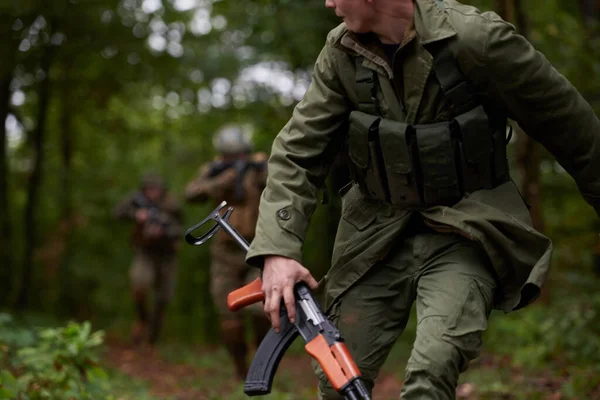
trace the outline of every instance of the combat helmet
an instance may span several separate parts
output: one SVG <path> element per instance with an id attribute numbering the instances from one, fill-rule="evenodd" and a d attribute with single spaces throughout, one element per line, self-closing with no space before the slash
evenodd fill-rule
<path id="1" fill-rule="evenodd" d="M 142 188 L 151 186 L 155 187 L 159 187 L 164 190 L 166 187 L 166 183 L 162 177 L 155 171 L 147 171 L 143 176 L 141 180 L 141 186 Z"/>
<path id="2" fill-rule="evenodd" d="M 250 153 L 252 150 L 252 145 L 249 132 L 245 130 L 240 126 L 232 124 L 228 124 L 221 128 L 215 135 L 213 139 L 213 145 L 216 151 L 222 154 Z"/>

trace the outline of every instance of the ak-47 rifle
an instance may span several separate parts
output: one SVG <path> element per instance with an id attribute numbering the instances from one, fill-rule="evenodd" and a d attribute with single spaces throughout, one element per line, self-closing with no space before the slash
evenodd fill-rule
<path id="1" fill-rule="evenodd" d="M 168 226 L 169 222 L 168 216 L 162 212 L 158 205 L 149 199 L 140 191 L 134 195 L 132 203 L 136 209 L 146 209 L 148 213 L 148 218 L 147 223 L 150 225 L 158 225 L 165 229 Z"/>
<path id="2" fill-rule="evenodd" d="M 339 331 L 324 314 L 308 286 L 302 281 L 294 286 L 296 311 L 297 318 L 293 324 L 289 321 L 285 307 L 283 303 L 280 312 L 281 327 L 278 333 L 272 327 L 259 346 L 249 369 L 245 384 L 244 391 L 248 396 L 268 395 L 271 391 L 274 376 L 280 361 L 286 350 L 300 334 L 306 343 L 305 350 L 319 363 L 335 390 L 349 400 L 371 400 L 359 370 L 346 347 Z M 221 228 L 231 235 L 244 250 L 248 251 L 249 243 L 228 222 L 229 217 L 233 211 L 233 207 L 228 207 L 223 216 L 220 211 L 228 204 L 224 200 L 210 215 L 187 231 L 185 237 L 188 243 L 194 245 L 204 244 Z M 249 284 L 230 293 L 227 300 L 229 309 L 235 311 L 247 306 L 264 300 L 264 294 L 261 289 L 262 281 L 258 278 Z M 216 223 L 206 233 L 199 237 L 192 236 L 192 232 L 212 221 Z"/>
<path id="3" fill-rule="evenodd" d="M 220 174 L 229 168 L 233 168 L 236 172 L 237 178 L 235 188 L 235 195 L 237 199 L 242 199 L 244 195 L 243 181 L 245 173 L 251 169 L 255 169 L 260 171 L 266 169 L 266 162 L 258 162 L 240 159 L 228 162 L 224 161 L 216 161 L 212 163 L 208 176 L 211 178 Z"/>

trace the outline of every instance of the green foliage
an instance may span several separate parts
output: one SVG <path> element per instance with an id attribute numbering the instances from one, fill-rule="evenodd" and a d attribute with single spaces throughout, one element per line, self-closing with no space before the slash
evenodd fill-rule
<path id="1" fill-rule="evenodd" d="M 205 398 L 213 400 L 241 400 L 249 398 L 244 392 L 244 385 L 233 376 L 233 366 L 229 355 L 225 349 L 197 351 L 190 351 L 189 345 L 173 344 L 161 347 L 161 358 L 175 365 L 185 365 L 194 367 L 199 371 L 194 378 L 187 380 L 181 380 L 180 384 L 188 388 L 190 392 L 201 392 Z M 310 356 L 305 352 L 303 339 L 298 338 L 286 352 L 274 378 L 272 392 L 265 396 L 257 396 L 256 400 L 299 400 L 315 398 L 317 380 L 312 371 L 309 364 Z"/>
<path id="2" fill-rule="evenodd" d="M 474 361 L 467 372 L 460 377 L 460 382 L 475 385 L 478 400 L 505 398 L 515 400 L 544 399 L 559 395 L 566 399 L 581 399 L 596 398 L 600 385 L 600 327 L 599 323 L 600 298 L 596 290 L 582 291 L 575 296 L 571 290 L 560 287 L 554 290 L 554 301 L 549 304 L 535 304 L 519 311 L 508 314 L 497 312 L 492 314 L 488 330 L 484 336 L 481 358 Z"/>
<path id="3" fill-rule="evenodd" d="M 112 399 L 106 373 L 98 364 L 98 359 L 95 351 L 103 342 L 103 331 L 92 332 L 90 322 L 77 323 L 69 322 L 65 327 L 53 328 L 29 329 L 15 325 L 7 314 L 0 314 L 0 344 L 2 351 L 0 382 L 0 398 L 24 400 L 61 399 Z"/>
<path id="4" fill-rule="evenodd" d="M 513 366 L 528 368 L 540 368 L 550 362 L 566 365 L 598 365 L 600 361 L 600 326 L 597 322 L 600 318 L 600 295 L 592 293 L 581 297 L 569 296 L 559 296 L 552 306 L 534 305 L 517 312 L 506 315 L 496 315 L 491 318 L 490 328 L 485 337 L 486 346 L 496 353 L 501 354 L 512 355 Z"/>

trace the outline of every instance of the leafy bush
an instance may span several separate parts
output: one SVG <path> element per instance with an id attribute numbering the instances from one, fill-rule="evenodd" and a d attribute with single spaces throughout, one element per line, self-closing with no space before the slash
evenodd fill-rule
<path id="1" fill-rule="evenodd" d="M 549 361 L 553 361 L 568 365 L 600 365 L 600 326 L 597 322 L 600 318 L 600 295 L 593 294 L 582 298 L 578 296 L 560 297 L 551 306 L 537 305 L 531 306 L 521 311 L 495 318 L 486 335 L 486 347 L 497 353 L 510 354 L 516 366 L 532 367 L 533 368 L 543 366 Z"/>
<path id="2" fill-rule="evenodd" d="M 103 343 L 103 331 L 92 332 L 90 322 L 77 323 L 69 322 L 65 327 L 51 328 L 29 329 L 16 325 L 11 317 L 5 314 L 0 314 L 0 353 L 2 357 L 0 361 L 0 399 L 34 400 L 43 399 L 59 400 L 86 399 L 114 399 L 108 393 L 109 387 L 107 375 L 98 365 L 95 349 Z"/>

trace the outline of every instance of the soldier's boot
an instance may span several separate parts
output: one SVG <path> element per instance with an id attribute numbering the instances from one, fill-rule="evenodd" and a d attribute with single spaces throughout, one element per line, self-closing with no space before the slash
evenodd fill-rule
<path id="1" fill-rule="evenodd" d="M 133 291 L 136 316 L 137 317 L 132 328 L 131 335 L 131 340 L 133 345 L 136 346 L 141 344 L 145 338 L 147 333 L 148 317 L 148 313 L 146 307 L 146 294 L 141 291 Z"/>
<path id="2" fill-rule="evenodd" d="M 253 315 L 252 320 L 254 335 L 256 350 L 258 348 L 271 327 L 271 324 L 264 314 L 260 315 Z"/>
<path id="3" fill-rule="evenodd" d="M 246 360 L 248 350 L 245 339 L 245 332 L 244 327 L 241 321 L 225 321 L 220 325 L 224 343 L 234 363 L 236 379 L 245 380 L 248 370 Z"/>
<path id="4" fill-rule="evenodd" d="M 156 344 L 162 329 L 167 304 L 164 300 L 159 300 L 155 302 L 155 307 L 153 315 L 150 326 L 149 342 L 152 346 Z"/>

